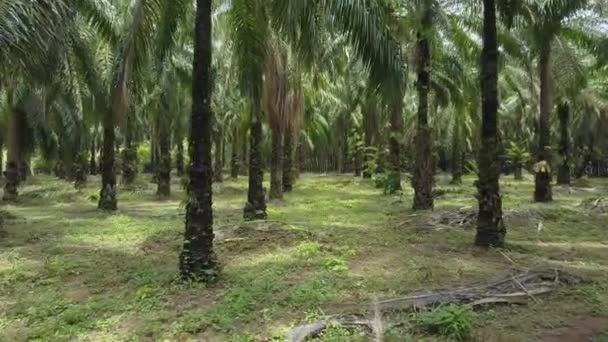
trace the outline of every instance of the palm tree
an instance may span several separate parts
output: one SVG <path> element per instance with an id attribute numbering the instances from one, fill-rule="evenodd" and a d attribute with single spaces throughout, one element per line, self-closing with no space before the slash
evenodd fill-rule
<path id="1" fill-rule="evenodd" d="M 194 49 L 192 99 L 192 109 L 190 139 L 190 182 L 188 186 L 188 194 L 189 198 L 186 210 L 186 221 L 183 250 L 180 256 L 180 271 L 184 278 L 208 281 L 214 279 L 217 275 L 217 263 L 213 248 L 214 235 L 213 230 L 212 195 L 212 182 L 213 176 L 211 152 L 213 115 L 211 108 L 212 88 L 211 72 L 212 58 L 212 29 L 211 0 L 197 0 Z"/>
<path id="2" fill-rule="evenodd" d="M 475 240 L 476 245 L 487 247 L 503 247 L 506 231 L 502 215 L 502 202 L 499 184 L 500 170 L 499 151 L 500 141 L 498 133 L 498 108 L 499 104 L 498 93 L 498 59 L 499 55 L 497 39 L 497 21 L 495 0 L 483 0 L 484 9 L 483 30 L 482 34 L 483 44 L 480 73 L 482 96 L 481 146 L 478 159 L 479 171 L 479 178 L 476 184 L 478 192 L 477 196 L 479 208 L 477 219 L 477 232 Z"/>
<path id="3" fill-rule="evenodd" d="M 416 64 L 417 80 L 416 85 L 418 97 L 416 145 L 415 164 L 412 181 L 415 192 L 414 196 L 413 207 L 414 210 L 425 210 L 432 209 L 434 205 L 432 191 L 434 180 L 434 165 L 432 155 L 432 148 L 431 131 L 428 121 L 428 112 L 429 106 L 428 97 L 431 84 L 431 73 L 430 69 L 431 61 L 431 44 L 428 35 L 432 26 L 433 16 L 433 11 L 431 1 L 426 1 L 421 12 L 421 18 L 420 29 L 417 34 L 416 53 Z"/>

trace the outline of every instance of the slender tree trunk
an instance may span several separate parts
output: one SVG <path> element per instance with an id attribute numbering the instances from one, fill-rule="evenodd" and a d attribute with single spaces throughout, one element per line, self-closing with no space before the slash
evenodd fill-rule
<path id="1" fill-rule="evenodd" d="M 95 140 L 93 137 L 91 140 L 90 154 L 89 157 L 90 157 L 89 164 L 89 171 L 91 175 L 96 175 L 97 173 L 96 155 L 96 151 Z"/>
<path id="2" fill-rule="evenodd" d="M 7 141 L 7 162 L 5 174 L 6 182 L 4 188 L 3 200 L 8 201 L 13 201 L 17 199 L 18 193 L 17 189 L 21 180 L 19 173 L 20 158 L 19 137 L 18 117 L 17 119 L 18 112 L 12 108 L 12 102 L 9 98 L 9 103 Z"/>
<path id="3" fill-rule="evenodd" d="M 127 125 L 125 137 L 125 147 L 122 153 L 123 154 L 122 167 L 122 175 L 123 173 L 122 181 L 126 186 L 133 184 L 136 178 L 138 173 L 137 162 L 138 158 L 137 154 L 137 150 L 133 144 L 133 119 L 131 114 L 127 120 Z"/>
<path id="4" fill-rule="evenodd" d="M 549 40 L 541 49 L 540 61 L 539 65 L 540 73 L 540 109 L 538 139 L 537 164 L 535 167 L 535 189 L 534 198 L 536 202 L 548 202 L 552 201 L 552 193 L 551 184 L 552 178 L 551 161 L 550 128 L 549 117 L 552 109 L 551 78 L 551 42 Z"/>
<path id="5" fill-rule="evenodd" d="M 86 187 L 87 183 L 87 165 L 88 163 L 85 151 L 80 151 L 76 157 L 76 160 L 74 164 L 74 185 L 76 189 L 81 189 Z"/>
<path id="6" fill-rule="evenodd" d="M 211 0 L 197 0 L 193 71 L 193 87 L 192 91 L 193 105 L 191 120 L 190 147 L 190 181 L 188 187 L 189 200 L 186 209 L 186 220 L 183 250 L 180 256 L 180 270 L 183 278 L 206 281 L 215 279 L 217 275 L 217 262 L 213 247 L 214 234 L 213 229 L 212 194 L 212 180 L 213 176 L 211 151 L 213 114 L 210 107 L 212 94 L 211 79 L 212 45 L 211 30 Z"/>
<path id="7" fill-rule="evenodd" d="M 261 147 L 262 139 L 262 133 L 261 110 L 255 100 L 252 106 L 253 112 L 251 116 L 249 163 L 249 175 L 248 200 L 244 209 L 244 217 L 246 220 L 267 219 L 265 196 L 263 185 L 263 163 Z M 254 98 L 260 98 L 254 96 Z"/>
<path id="8" fill-rule="evenodd" d="M 23 153 L 21 157 L 20 156 L 19 171 L 20 181 L 23 182 L 27 181 L 28 176 L 32 175 L 31 174 L 30 161 L 30 157 L 29 153 Z"/>
<path id="9" fill-rule="evenodd" d="M 153 135 L 151 138 L 150 162 L 150 172 L 152 173 L 151 182 L 157 184 L 158 180 L 159 156 L 159 150 L 157 138 Z"/>
<path id="10" fill-rule="evenodd" d="M 401 184 L 401 153 L 400 138 L 402 134 L 402 129 L 403 125 L 402 122 L 403 96 L 401 91 L 397 91 L 397 98 L 393 100 L 393 104 L 391 110 L 389 145 L 389 171 L 388 180 L 390 184 L 389 193 L 393 193 L 402 189 Z"/>
<path id="11" fill-rule="evenodd" d="M 178 140 L 176 137 L 176 143 L 177 147 L 176 152 L 176 170 L 178 178 L 183 176 L 185 171 L 184 168 L 184 150 L 183 139 L 179 138 Z"/>
<path id="12" fill-rule="evenodd" d="M 557 182 L 559 184 L 566 185 L 570 185 L 571 181 L 570 173 L 571 153 L 569 125 L 570 115 L 570 107 L 568 103 L 564 102 L 559 107 L 560 135 L 560 153 L 562 161 L 558 171 Z"/>
<path id="13" fill-rule="evenodd" d="M 306 158 L 305 152 L 306 154 L 304 143 L 305 145 L 304 139 L 302 135 L 298 133 L 296 137 L 297 141 L 296 154 L 295 161 L 294 178 L 298 180 L 300 176 L 305 164 L 305 156 Z"/>
<path id="14" fill-rule="evenodd" d="M 223 182 L 223 142 L 223 129 L 218 123 L 217 131 L 215 135 L 215 160 L 214 165 L 215 169 L 214 174 L 214 181 L 218 183 Z"/>
<path id="15" fill-rule="evenodd" d="M 231 144 L 231 163 L 230 167 L 231 173 L 231 178 L 233 179 L 237 179 L 240 171 L 239 169 L 240 167 L 240 163 L 238 151 L 239 144 L 238 133 L 238 128 L 234 126 L 233 131 L 233 138 Z"/>
<path id="16" fill-rule="evenodd" d="M 170 151 L 171 141 L 171 135 L 167 128 L 160 127 L 158 143 L 159 151 L 157 189 L 157 196 L 164 198 L 169 197 L 171 192 L 171 155 Z"/>
<path id="17" fill-rule="evenodd" d="M 270 199 L 282 199 L 283 197 L 282 175 L 283 163 L 283 133 L 277 130 L 273 130 L 272 134 L 271 169 L 271 178 L 270 193 L 269 195 Z"/>
<path id="18" fill-rule="evenodd" d="M 369 179 L 375 171 L 371 169 L 371 161 L 375 158 L 372 154 L 374 145 L 377 128 L 376 120 L 376 116 L 374 112 L 370 109 L 366 109 L 363 113 L 364 139 L 363 164 L 363 178 Z"/>
<path id="19" fill-rule="evenodd" d="M 502 202 L 499 183 L 500 171 L 499 147 L 501 143 L 498 131 L 498 58 L 499 54 L 498 50 L 496 24 L 496 9 L 495 0 L 484 0 L 483 48 L 481 62 L 482 117 L 481 138 L 481 147 L 479 153 L 479 178 L 476 184 L 478 192 L 477 197 L 479 208 L 477 220 L 477 231 L 475 245 L 486 247 L 502 247 L 504 244 L 506 232 L 502 216 Z"/>
<path id="20" fill-rule="evenodd" d="M 522 171 L 523 165 L 522 167 L 521 163 L 517 163 L 514 167 L 514 179 L 518 181 L 523 180 L 523 176 Z"/>
<path id="21" fill-rule="evenodd" d="M 433 209 L 434 205 L 432 192 L 434 180 L 434 168 L 432 154 L 431 130 L 428 124 L 428 96 L 430 84 L 430 45 L 428 40 L 419 33 L 417 45 L 417 70 L 418 76 L 417 85 L 418 99 L 419 101 L 417 119 L 418 117 L 416 140 L 416 163 L 412 182 L 415 191 L 413 205 L 413 210 L 426 210 Z"/>
<path id="22" fill-rule="evenodd" d="M 294 165 L 295 149 L 294 142 L 296 134 L 293 129 L 289 128 L 286 132 L 284 138 L 284 153 L 282 175 L 282 183 L 284 192 L 290 192 L 293 190 L 294 176 Z"/>
<path id="23" fill-rule="evenodd" d="M 113 211 L 117 210 L 117 198 L 116 177 L 114 168 L 115 158 L 115 132 L 113 122 L 113 113 L 108 113 L 104 121 L 103 134 L 102 167 L 102 186 L 99 199 L 98 208 L 104 210 Z"/>
<path id="24" fill-rule="evenodd" d="M 0 179 L 4 174 L 4 155 L 3 151 L 4 149 L 4 145 L 2 141 L 0 141 Z"/>
<path id="25" fill-rule="evenodd" d="M 456 185 L 461 185 L 462 183 L 463 166 L 462 159 L 461 138 L 460 134 L 461 130 L 457 122 L 454 127 L 452 147 L 452 162 L 451 160 L 452 177 L 451 184 Z"/>
<path id="26" fill-rule="evenodd" d="M 247 138 L 247 134 L 246 133 L 243 141 L 241 145 L 241 154 L 240 158 L 241 162 L 240 164 L 240 168 L 243 172 L 244 175 L 248 175 L 247 174 L 249 167 L 249 154 Z M 251 137 L 249 137 L 249 140 L 251 140 Z"/>

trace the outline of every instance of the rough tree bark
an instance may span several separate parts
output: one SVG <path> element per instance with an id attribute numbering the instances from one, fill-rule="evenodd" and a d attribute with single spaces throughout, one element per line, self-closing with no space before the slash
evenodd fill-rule
<path id="1" fill-rule="evenodd" d="M 3 200 L 8 201 L 13 201 L 17 199 L 18 195 L 18 187 L 21 180 L 19 173 L 20 156 L 18 131 L 19 132 L 17 113 L 14 109 L 10 108 L 8 113 L 7 150 L 7 162 L 5 174 L 6 182 L 4 188 Z"/>
<path id="2" fill-rule="evenodd" d="M 181 178 L 184 174 L 184 150 L 183 139 L 179 138 L 176 142 L 177 147 L 176 152 L 176 168 L 177 176 Z"/>
<path id="3" fill-rule="evenodd" d="M 129 114 L 127 118 L 127 125 L 125 135 L 125 147 L 122 152 L 122 182 L 126 185 L 132 185 L 136 178 L 138 173 L 137 162 L 138 157 L 136 148 L 133 144 L 133 114 Z"/>
<path id="4" fill-rule="evenodd" d="M 161 126 L 159 133 L 158 145 L 159 149 L 159 157 L 157 169 L 157 196 L 164 198 L 169 197 L 171 192 L 171 155 L 170 151 L 171 143 L 171 136 L 169 131 Z"/>
<path id="5" fill-rule="evenodd" d="M 496 24 L 496 7 L 495 0 L 484 0 L 483 48 L 481 62 L 482 117 L 481 138 L 481 147 L 479 153 L 479 178 L 476 184 L 478 192 L 476 196 L 478 201 L 477 232 L 475 240 L 476 245 L 486 247 L 503 247 L 505 239 L 506 231 L 502 216 L 502 202 L 499 185 L 500 171 L 500 165 L 499 150 L 500 142 L 498 130 L 498 50 Z"/>
<path id="6" fill-rule="evenodd" d="M 284 139 L 284 152 L 282 170 L 282 184 L 284 192 L 290 192 L 293 190 L 294 176 L 294 165 L 295 149 L 294 143 L 296 132 L 293 131 L 293 129 L 288 129 L 285 134 Z"/>
<path id="7" fill-rule="evenodd" d="M 560 149 L 561 163 L 558 170 L 557 181 L 558 184 L 566 185 L 570 185 L 571 181 L 571 172 L 570 168 L 571 158 L 570 134 L 569 130 L 570 110 L 570 105 L 566 102 L 564 102 L 559 105 L 558 111 L 560 124 Z"/>
<path id="8" fill-rule="evenodd" d="M 238 150 L 239 144 L 238 133 L 238 129 L 239 128 L 235 127 L 232 134 L 233 138 L 231 144 L 231 160 L 230 171 L 232 179 L 237 179 L 239 175 L 240 169 L 240 163 Z"/>
<path id="9" fill-rule="evenodd" d="M 271 161 L 271 181 L 269 197 L 271 199 L 282 199 L 283 197 L 282 177 L 283 159 L 283 132 L 277 130 L 273 130 L 271 140 L 272 140 Z"/>
<path id="10" fill-rule="evenodd" d="M 223 129 L 219 123 L 214 136 L 214 141 L 215 151 L 214 158 L 215 156 L 214 167 L 214 182 L 220 183 L 223 182 L 223 151 L 224 147 L 223 140 Z"/>
<path id="11" fill-rule="evenodd" d="M 552 191 L 551 184 L 552 180 L 550 134 L 550 125 L 549 118 L 552 107 L 551 80 L 551 43 L 549 40 L 541 49 L 539 65 L 540 73 L 540 111 L 538 137 L 537 164 L 535 167 L 535 189 L 534 198 L 536 202 L 548 202 L 552 201 Z"/>
<path id="12" fill-rule="evenodd" d="M 430 42 L 419 32 L 416 51 L 416 59 L 418 79 L 416 83 L 419 103 L 417 116 L 418 120 L 416 137 L 415 141 L 416 149 L 415 167 L 412 182 L 415 191 L 413 205 L 413 210 L 426 210 L 433 209 L 434 205 L 432 192 L 434 180 L 434 167 L 432 155 L 432 151 L 431 130 L 428 124 L 428 96 L 430 84 Z M 430 10 L 427 10 L 423 22 L 423 27 L 427 27 L 431 25 Z"/>
<path id="13" fill-rule="evenodd" d="M 461 129 L 457 123 L 454 127 L 452 147 L 451 166 L 452 175 L 452 179 L 450 183 L 454 185 L 462 185 L 463 165 L 463 154 L 461 146 L 461 134 Z"/>
<path id="14" fill-rule="evenodd" d="M 401 154 L 400 137 L 402 133 L 402 129 L 403 125 L 402 120 L 403 98 L 401 91 L 397 91 L 397 98 L 393 100 L 391 108 L 390 125 L 389 150 L 389 180 L 391 184 L 390 191 L 392 193 L 402 189 L 401 184 L 401 174 L 400 170 L 401 166 Z"/>
<path id="15" fill-rule="evenodd" d="M 112 113 L 108 113 L 104 121 L 103 135 L 102 166 L 101 164 L 102 180 L 102 186 L 99 197 L 98 208 L 104 210 L 113 211 L 117 210 L 117 198 L 116 177 L 114 168 L 115 156 L 115 150 L 114 146 L 115 142 L 115 133 Z"/>
<path id="16" fill-rule="evenodd" d="M 188 194 L 189 198 L 186 209 L 186 220 L 183 250 L 180 256 L 180 270 L 183 278 L 205 281 L 214 280 L 218 274 L 216 257 L 213 248 L 214 233 L 213 228 L 212 195 L 212 180 L 213 176 L 211 151 L 213 114 L 210 106 L 212 93 L 211 80 L 212 47 L 211 28 L 211 0 L 197 0 L 193 71 L 193 87 L 192 91 L 193 105 L 191 119 L 190 142 L 190 181 L 188 187 Z"/>
<path id="17" fill-rule="evenodd" d="M 263 163 L 261 147 L 262 139 L 262 131 L 261 110 L 259 104 L 254 104 L 252 110 L 250 132 L 249 167 L 249 173 L 248 200 L 244 209 L 244 217 L 246 220 L 267 219 L 265 196 L 265 192 L 263 186 Z"/>
<path id="18" fill-rule="evenodd" d="M 96 175 L 97 173 L 96 153 L 96 151 L 95 138 L 91 140 L 89 159 L 90 157 L 89 164 L 89 173 L 92 175 Z"/>

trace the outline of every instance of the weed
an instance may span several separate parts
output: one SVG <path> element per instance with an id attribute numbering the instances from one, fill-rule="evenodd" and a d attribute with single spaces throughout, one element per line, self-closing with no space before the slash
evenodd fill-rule
<path id="1" fill-rule="evenodd" d="M 417 318 L 417 323 L 425 329 L 431 332 L 440 334 L 456 341 L 463 341 L 469 338 L 471 335 L 473 327 L 474 314 L 470 306 L 450 304 L 446 306 L 442 306 L 431 312 L 419 314 Z"/>

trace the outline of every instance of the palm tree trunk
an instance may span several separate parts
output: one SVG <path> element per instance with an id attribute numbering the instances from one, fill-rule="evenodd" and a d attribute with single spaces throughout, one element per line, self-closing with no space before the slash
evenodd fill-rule
<path id="1" fill-rule="evenodd" d="M 137 176 L 138 171 L 137 166 L 137 149 L 133 145 L 133 121 L 132 114 L 130 114 L 127 119 L 127 125 L 125 135 L 125 147 L 122 153 L 123 154 L 122 169 L 123 176 L 121 181 L 126 185 L 131 185 L 135 180 Z"/>
<path id="2" fill-rule="evenodd" d="M 418 121 L 416 139 L 416 153 L 415 166 L 413 178 L 413 187 L 415 191 L 413 206 L 413 210 L 426 210 L 433 209 L 434 204 L 433 200 L 432 191 L 434 180 L 434 169 L 432 155 L 431 130 L 428 124 L 428 96 L 430 84 L 430 45 L 428 40 L 419 33 L 417 45 L 417 72 L 418 76 L 417 85 L 418 98 L 419 102 L 417 115 Z"/>
<path id="3" fill-rule="evenodd" d="M 115 158 L 115 134 L 113 122 L 113 113 L 108 113 L 106 116 L 103 129 L 103 143 L 101 173 L 102 171 L 102 186 L 99 199 L 98 206 L 99 209 L 111 211 L 117 210 L 117 198 L 116 177 L 114 168 Z"/>
<path id="4" fill-rule="evenodd" d="M 283 197 L 282 175 L 283 163 L 283 133 L 279 130 L 273 130 L 272 134 L 271 169 L 271 178 L 270 193 L 269 195 L 270 199 L 282 199 Z"/>
<path id="5" fill-rule="evenodd" d="M 294 143 L 296 132 L 292 129 L 288 129 L 285 134 L 284 139 L 284 153 L 282 175 L 282 184 L 284 192 L 290 192 L 293 190 L 294 176 L 294 165 L 295 149 Z"/>
<path id="6" fill-rule="evenodd" d="M 552 108 L 551 79 L 551 44 L 549 40 L 541 49 L 539 66 L 540 72 L 540 113 L 539 120 L 537 162 L 535 173 L 535 189 L 534 198 L 536 202 L 548 202 L 552 201 L 552 194 L 551 183 L 552 179 L 551 162 L 550 129 L 549 116 Z"/>
<path id="7" fill-rule="evenodd" d="M 247 220 L 265 219 L 267 218 L 264 188 L 263 187 L 263 163 L 261 147 L 262 141 L 262 133 L 261 110 L 257 100 L 252 105 L 251 125 L 250 130 L 249 173 L 248 200 L 244 209 L 244 218 Z"/>
<path id="8" fill-rule="evenodd" d="M 503 247 L 506 233 L 502 215 L 502 202 L 499 183 L 500 173 L 500 162 L 499 153 L 500 139 L 498 133 L 498 50 L 496 24 L 496 9 L 495 0 L 484 0 L 483 48 L 481 62 L 482 113 L 481 146 L 479 153 L 479 178 L 476 184 L 478 192 L 476 196 L 478 200 L 477 234 L 475 240 L 476 245 L 486 247 Z"/>
<path id="9" fill-rule="evenodd" d="M 86 148 L 84 151 L 80 151 L 76 157 L 74 165 L 74 185 L 76 189 L 81 189 L 86 187 L 87 181 L 87 166 L 88 162 L 86 156 Z"/>
<path id="10" fill-rule="evenodd" d="M 241 162 L 240 165 L 240 169 L 244 172 L 242 173 L 246 175 L 248 171 L 249 167 L 249 152 L 247 138 L 247 134 L 245 134 L 241 145 L 241 153 L 240 158 Z M 251 140 L 251 136 L 250 139 L 248 140 Z"/>
<path id="11" fill-rule="evenodd" d="M 376 125 L 372 126 L 371 120 L 375 118 L 373 112 L 367 110 L 363 112 L 364 140 L 363 163 L 363 178 L 370 179 L 372 175 L 375 170 L 371 170 L 371 161 L 374 157 L 370 154 L 373 152 L 373 138 L 375 135 L 373 131 Z"/>
<path id="12" fill-rule="evenodd" d="M 177 147 L 176 154 L 176 168 L 177 176 L 181 178 L 184 174 L 184 150 L 183 139 L 180 138 L 176 138 L 176 143 Z"/>
<path id="13" fill-rule="evenodd" d="M 558 110 L 559 114 L 560 128 L 560 153 L 562 160 L 558 170 L 557 181 L 558 184 L 566 185 L 570 185 L 571 181 L 570 173 L 570 153 L 571 149 L 570 142 L 569 121 L 570 115 L 570 108 L 569 103 L 565 102 L 560 105 Z"/>
<path id="14" fill-rule="evenodd" d="M 215 167 L 214 176 L 214 182 L 220 183 L 223 182 L 223 159 L 222 161 L 223 153 L 223 129 L 218 123 L 217 131 L 215 135 L 214 143 L 215 147 L 215 156 L 214 169 Z"/>
<path id="15" fill-rule="evenodd" d="M 211 29 L 211 0 L 197 0 L 193 71 L 193 87 L 192 91 L 193 107 L 191 119 L 190 142 L 190 181 L 188 187 L 189 200 L 186 209 L 186 219 L 183 250 L 180 256 L 180 270 L 183 278 L 206 281 L 215 279 L 217 275 L 217 262 L 213 247 L 214 234 L 213 229 L 212 194 L 212 182 L 213 176 L 211 151 L 213 114 L 210 106 L 212 93 L 211 80 L 212 47 Z"/>
<path id="16" fill-rule="evenodd" d="M 97 173 L 96 155 L 96 151 L 95 140 L 93 137 L 91 140 L 89 160 L 89 173 L 92 175 L 96 175 Z"/>
<path id="17" fill-rule="evenodd" d="M 461 185 L 462 183 L 463 166 L 462 159 L 461 139 L 460 134 L 461 129 L 457 122 L 454 126 L 454 130 L 453 135 L 451 164 L 452 176 L 451 184 L 456 185 Z"/>
<path id="18" fill-rule="evenodd" d="M 233 129 L 233 135 L 232 133 L 233 138 L 231 144 L 231 160 L 230 171 L 232 179 L 237 179 L 239 175 L 240 169 L 240 163 L 238 150 L 239 146 L 238 131 L 238 127 L 235 126 Z"/>
<path id="19" fill-rule="evenodd" d="M 171 141 L 171 136 L 167 129 L 162 125 L 160 128 L 158 142 L 159 152 L 157 188 L 157 196 L 164 198 L 169 197 L 171 192 L 171 155 L 170 151 Z"/>
<path id="20" fill-rule="evenodd" d="M 299 179 L 300 176 L 303 168 L 305 164 L 305 157 L 306 157 L 305 153 L 304 138 L 302 134 L 298 133 L 296 136 L 297 144 L 296 150 L 294 174 L 294 179 Z"/>
<path id="21" fill-rule="evenodd" d="M 19 173 L 20 158 L 19 137 L 18 117 L 17 119 L 18 112 L 12 108 L 12 102 L 9 95 L 9 103 L 7 141 L 7 162 L 5 174 L 6 182 L 4 188 L 3 200 L 8 201 L 16 200 L 18 193 L 18 187 L 21 179 Z"/>
<path id="22" fill-rule="evenodd" d="M 393 100 L 393 104 L 391 110 L 390 126 L 389 149 L 389 170 L 388 181 L 390 185 L 389 190 L 390 194 L 402 189 L 401 184 L 401 151 L 399 138 L 402 133 L 402 119 L 403 97 L 400 91 L 397 91 L 398 95 L 396 99 Z"/>

